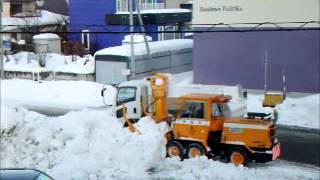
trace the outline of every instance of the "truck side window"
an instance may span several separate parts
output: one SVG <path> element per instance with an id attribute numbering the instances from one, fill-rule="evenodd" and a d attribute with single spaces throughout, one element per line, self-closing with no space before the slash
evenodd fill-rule
<path id="1" fill-rule="evenodd" d="M 215 117 L 219 117 L 223 116 L 223 105 L 221 104 L 213 103 L 212 106 L 212 115 Z"/>
<path id="2" fill-rule="evenodd" d="M 132 102 L 130 101 L 135 101 L 136 99 L 136 88 L 134 87 L 120 87 L 119 89 L 118 87 L 117 100 L 117 106 L 122 105 L 123 103 Z"/>
<path id="3" fill-rule="evenodd" d="M 183 118 L 197 118 L 204 119 L 204 103 L 198 102 L 186 102 L 184 105 L 181 116 Z"/>

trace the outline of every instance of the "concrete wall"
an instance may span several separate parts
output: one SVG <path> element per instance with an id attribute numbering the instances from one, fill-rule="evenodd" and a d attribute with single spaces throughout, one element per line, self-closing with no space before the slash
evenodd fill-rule
<path id="1" fill-rule="evenodd" d="M 194 46 L 193 57 L 194 79 L 195 83 L 210 84 L 220 84 L 231 85 L 242 84 L 244 88 L 257 89 L 263 89 L 264 85 L 264 72 L 263 53 L 266 48 L 268 53 L 269 67 L 268 80 L 269 89 L 278 90 L 282 88 L 281 75 L 282 68 L 286 71 L 287 77 L 287 87 L 288 91 L 299 92 L 320 92 L 320 44 L 320 30 L 306 30 L 304 31 L 295 31 L 249 32 L 245 33 L 241 32 L 214 32 L 198 34 L 194 34 Z"/>

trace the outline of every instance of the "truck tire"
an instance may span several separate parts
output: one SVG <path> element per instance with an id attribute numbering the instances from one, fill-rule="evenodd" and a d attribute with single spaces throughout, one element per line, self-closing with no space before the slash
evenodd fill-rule
<path id="1" fill-rule="evenodd" d="M 235 165 L 239 166 L 241 165 L 245 166 L 247 164 L 248 160 L 249 160 L 248 155 L 245 150 L 244 150 L 241 148 L 233 148 L 229 151 L 228 156 L 228 162 L 230 162 L 234 164 Z"/>
<path id="2" fill-rule="evenodd" d="M 206 154 L 206 151 L 202 145 L 198 143 L 192 143 L 188 146 L 187 150 L 187 154 L 186 154 L 188 158 L 194 158 L 198 156 L 202 156 Z"/>
<path id="3" fill-rule="evenodd" d="M 180 157 L 181 160 L 183 160 L 184 154 L 184 148 L 182 144 L 177 141 L 171 140 L 173 141 L 169 141 L 166 146 L 167 157 L 171 157 L 169 158 L 176 157 Z"/>

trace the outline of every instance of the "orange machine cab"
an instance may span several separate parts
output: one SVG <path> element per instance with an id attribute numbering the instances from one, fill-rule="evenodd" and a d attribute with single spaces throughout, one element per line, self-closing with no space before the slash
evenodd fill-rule
<path id="1" fill-rule="evenodd" d="M 228 117 L 229 115 L 225 114 L 227 108 L 226 104 L 230 101 L 231 97 L 229 96 L 206 94 L 191 94 L 179 98 L 179 113 L 176 120 L 172 124 L 172 130 L 170 138 L 167 144 L 167 155 L 171 157 L 174 156 L 180 156 L 180 158 L 189 158 L 202 155 L 221 156 L 226 157 L 227 160 L 237 165 L 241 164 L 245 165 L 248 161 L 253 160 L 259 162 L 264 162 L 278 159 L 280 155 L 280 146 L 277 138 L 275 134 L 275 127 L 273 122 L 267 114 L 257 113 L 248 113 L 248 117 Z"/>

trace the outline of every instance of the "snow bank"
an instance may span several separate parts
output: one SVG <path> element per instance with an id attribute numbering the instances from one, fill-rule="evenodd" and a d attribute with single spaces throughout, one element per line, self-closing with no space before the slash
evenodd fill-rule
<path id="1" fill-rule="evenodd" d="M 121 123 L 111 115 L 110 111 L 85 110 L 78 112 L 72 112 L 60 117 L 48 117 L 19 108 L 13 109 L 3 105 L 1 108 L 1 127 L 1 144 L 0 148 L 1 156 L 1 167 L 23 167 L 36 168 L 45 171 L 57 179 L 61 180 L 84 179 L 94 180 L 117 179 L 218 179 L 318 179 L 319 168 L 311 166 L 307 167 L 300 165 L 294 165 L 279 161 L 259 165 L 257 164 L 250 168 L 240 167 L 211 160 L 204 157 L 186 160 L 182 162 L 177 159 L 165 159 L 165 142 L 163 134 L 168 130 L 166 123 L 156 124 L 150 118 L 143 118 L 135 125 L 143 134 L 130 133 L 127 128 L 123 128 Z"/>
<path id="2" fill-rule="evenodd" d="M 1 80 L 1 102 L 7 102 L 11 104 L 20 105 L 25 105 L 49 107 L 63 108 L 71 110 L 75 110 L 80 109 L 87 107 L 99 107 L 104 106 L 103 101 L 100 95 L 101 90 L 103 87 L 103 85 L 97 83 L 84 81 L 45 81 L 41 83 L 30 81 L 32 80 L 24 80 L 15 79 L 11 80 Z"/>
<path id="3" fill-rule="evenodd" d="M 320 111 L 319 113 L 320 105 L 320 94 L 315 94 L 311 95 L 307 95 L 303 97 L 297 98 L 291 97 L 288 95 L 285 101 L 281 104 L 276 107 L 276 109 L 279 113 L 279 118 L 277 123 L 284 125 L 304 127 L 320 129 Z M 248 94 L 248 111 L 255 112 L 270 112 L 272 108 L 266 108 L 262 107 L 263 98 L 264 98 L 263 94 Z"/>
<path id="4" fill-rule="evenodd" d="M 179 39 L 175 40 L 155 41 L 149 43 L 151 53 L 166 52 L 166 51 L 179 50 L 193 47 L 193 40 L 187 39 Z M 104 49 L 101 50 L 96 52 L 95 55 L 112 55 L 125 56 L 130 57 L 131 53 L 130 45 L 124 45 L 122 46 L 117 46 Z M 145 44 L 141 43 L 142 44 L 136 44 L 134 47 L 134 51 L 135 55 L 143 55 L 147 54 L 147 50 L 146 49 Z"/>
<path id="5" fill-rule="evenodd" d="M 158 165 L 163 159 L 165 151 L 164 148 L 164 132 L 166 132 L 168 127 L 165 123 L 159 124 L 154 123 L 153 120 L 146 118 L 142 119 L 136 125 L 143 134 L 141 135 L 131 133 L 116 119 L 107 111 L 102 111 L 84 110 L 80 112 L 72 112 L 60 117 L 53 118 L 20 109 L 14 114 L 6 108 L 2 108 L 3 117 L 0 122 L 5 124 L 13 119 L 12 115 L 18 116 L 19 121 L 14 122 L 16 126 L 14 130 L 8 131 L 9 126 L 1 127 L 1 131 L 8 136 L 1 139 L 1 163 L 2 167 L 28 167 L 41 169 L 51 174 L 54 178 L 63 180 L 80 179 L 106 179 L 145 178 L 147 170 Z"/>
<path id="6" fill-rule="evenodd" d="M 4 65 L 5 71 L 22 72 L 35 72 L 33 73 L 42 72 L 61 72 L 66 73 L 85 74 L 89 74 L 94 73 L 95 65 L 93 57 L 91 55 L 87 55 L 82 58 L 77 56 L 75 61 L 72 61 L 72 56 L 66 56 L 58 54 L 52 53 L 48 53 L 46 57 L 46 66 L 42 68 L 39 67 L 39 64 L 35 54 L 30 52 L 22 52 L 12 55 L 8 55 L 8 60 L 5 56 L 4 59 L 5 60 Z"/>

